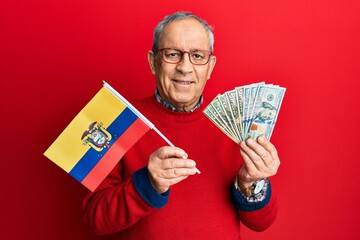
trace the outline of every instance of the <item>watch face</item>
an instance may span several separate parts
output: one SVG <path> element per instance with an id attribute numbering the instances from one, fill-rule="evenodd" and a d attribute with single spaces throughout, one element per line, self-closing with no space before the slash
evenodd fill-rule
<path id="1" fill-rule="evenodd" d="M 254 190 L 254 194 L 256 194 L 260 193 L 263 188 L 265 184 L 265 180 L 263 179 L 257 182 Z"/>

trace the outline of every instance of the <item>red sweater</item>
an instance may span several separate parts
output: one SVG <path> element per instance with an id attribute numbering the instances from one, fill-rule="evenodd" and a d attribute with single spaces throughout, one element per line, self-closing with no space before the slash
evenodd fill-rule
<path id="1" fill-rule="evenodd" d="M 189 158 L 195 160 L 201 173 L 190 177 L 171 187 L 169 191 L 162 195 L 156 193 L 149 183 L 146 166 L 148 161 L 148 156 L 158 148 L 167 145 L 155 131 L 151 130 L 134 145 L 94 193 L 90 193 L 84 200 L 84 219 L 86 223 L 96 234 L 107 235 L 108 239 L 133 239 L 137 240 L 146 239 L 153 240 L 160 239 L 164 240 L 171 239 L 194 239 L 198 240 L 205 239 L 240 239 L 240 222 L 257 231 L 263 231 L 273 223 L 277 212 L 277 201 L 271 193 L 270 186 L 266 202 L 262 204 L 250 204 L 231 186 L 242 163 L 239 147 L 215 126 L 202 112 L 209 102 L 205 100 L 201 107 L 192 113 L 174 112 L 166 108 L 156 101 L 154 97 L 149 97 L 134 104 L 174 145 L 183 149 L 187 152 Z"/>

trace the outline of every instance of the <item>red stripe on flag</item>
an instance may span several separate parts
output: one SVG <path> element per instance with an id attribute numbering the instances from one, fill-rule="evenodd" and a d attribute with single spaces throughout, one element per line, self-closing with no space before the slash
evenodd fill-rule
<path id="1" fill-rule="evenodd" d="M 149 126 L 144 123 L 139 117 L 116 141 L 107 152 L 100 160 L 83 180 L 81 183 L 85 186 L 93 192 L 121 159 L 126 152 L 149 130 L 150 130 Z"/>

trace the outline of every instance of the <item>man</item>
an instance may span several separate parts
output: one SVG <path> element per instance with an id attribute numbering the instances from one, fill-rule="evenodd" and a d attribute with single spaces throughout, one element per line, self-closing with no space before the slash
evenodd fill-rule
<path id="1" fill-rule="evenodd" d="M 178 147 L 169 147 L 154 131 L 150 131 L 128 151 L 120 162 L 94 193 L 89 194 L 84 201 L 84 220 L 96 234 L 107 235 L 113 239 L 240 239 L 240 222 L 256 231 L 263 231 L 274 222 L 277 211 L 277 202 L 271 192 L 271 187 L 268 178 L 276 173 L 280 163 L 275 147 L 263 137 L 248 140 L 240 144 L 241 152 L 238 146 L 209 121 L 202 112 L 210 101 L 201 95 L 216 63 L 216 57 L 212 55 L 214 39 L 212 30 L 205 21 L 188 12 L 179 12 L 165 18 L 155 29 L 152 51 L 147 54 L 150 67 L 156 78 L 157 88 L 154 95 L 135 103 L 136 107 L 167 137 Z M 198 168 L 202 174 L 196 174 Z"/>

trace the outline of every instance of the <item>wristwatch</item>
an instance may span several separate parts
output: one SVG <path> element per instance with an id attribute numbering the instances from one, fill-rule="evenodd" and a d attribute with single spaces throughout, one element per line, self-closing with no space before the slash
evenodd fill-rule
<path id="1" fill-rule="evenodd" d="M 265 182 L 266 178 L 262 179 L 259 180 L 255 182 L 249 187 L 245 187 L 238 183 L 238 178 L 237 176 L 234 182 L 235 189 L 236 189 L 239 191 L 241 191 L 248 197 L 255 195 L 261 192 L 263 189 L 265 185 Z"/>

